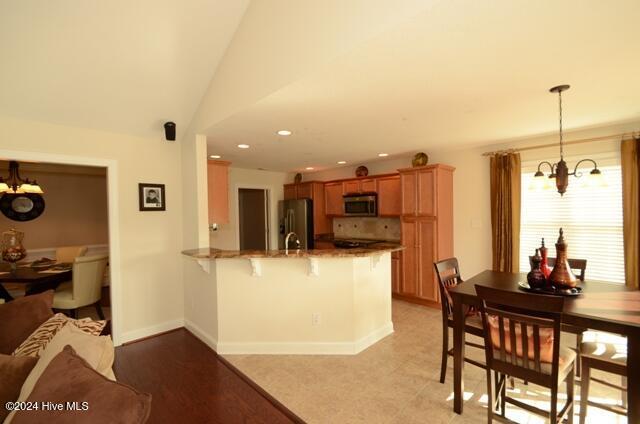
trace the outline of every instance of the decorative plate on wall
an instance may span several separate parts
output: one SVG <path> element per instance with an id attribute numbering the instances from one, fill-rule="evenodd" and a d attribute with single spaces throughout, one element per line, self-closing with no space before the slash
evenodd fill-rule
<path id="1" fill-rule="evenodd" d="M 0 199 L 0 211 L 8 218 L 15 221 L 30 221 L 40 216 L 43 212 L 45 208 L 45 203 L 43 197 L 39 194 L 32 193 L 16 194 L 5 193 Z"/>

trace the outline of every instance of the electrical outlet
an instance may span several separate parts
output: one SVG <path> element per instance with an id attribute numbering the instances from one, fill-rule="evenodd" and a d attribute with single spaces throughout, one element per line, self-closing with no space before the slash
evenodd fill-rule
<path id="1" fill-rule="evenodd" d="M 311 322 L 312 326 L 316 326 L 320 325 L 321 319 L 321 314 L 319 313 L 312 313 L 311 320 Z"/>

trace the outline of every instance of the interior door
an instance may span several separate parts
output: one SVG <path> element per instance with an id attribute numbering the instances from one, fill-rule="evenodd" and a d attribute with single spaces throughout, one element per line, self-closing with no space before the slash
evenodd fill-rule
<path id="1" fill-rule="evenodd" d="M 263 189 L 244 189 L 240 188 L 238 194 L 239 232 L 240 250 L 266 250 L 269 248 L 268 243 L 269 230 L 268 225 L 268 200 L 267 191 Z"/>

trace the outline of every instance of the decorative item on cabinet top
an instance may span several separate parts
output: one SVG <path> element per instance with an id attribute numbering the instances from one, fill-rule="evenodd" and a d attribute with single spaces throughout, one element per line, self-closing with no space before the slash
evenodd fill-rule
<path id="1" fill-rule="evenodd" d="M 363 177 L 368 176 L 368 168 L 365 166 L 358 166 L 355 171 L 356 177 Z"/>
<path id="2" fill-rule="evenodd" d="M 420 152 L 415 154 L 412 160 L 412 165 L 413 167 L 417 167 L 424 166 L 428 164 L 428 159 L 429 159 L 428 155 L 423 152 Z"/>
<path id="3" fill-rule="evenodd" d="M 301 183 L 303 177 L 301 173 L 296 173 L 294 177 L 294 183 L 297 184 Z"/>

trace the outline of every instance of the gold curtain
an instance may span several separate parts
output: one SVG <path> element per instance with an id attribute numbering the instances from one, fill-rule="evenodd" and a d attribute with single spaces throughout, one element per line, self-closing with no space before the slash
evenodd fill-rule
<path id="1" fill-rule="evenodd" d="M 623 195 L 623 221 L 624 243 L 625 273 L 626 285 L 637 289 L 639 288 L 640 248 L 640 227 L 639 223 L 640 209 L 639 205 L 640 199 L 640 139 L 622 140 L 621 147 L 622 179 Z"/>
<path id="2" fill-rule="evenodd" d="M 507 154 L 494 154 L 490 160 L 492 241 L 493 263 L 493 271 L 519 272 L 519 248 L 520 226 L 521 184 L 521 161 L 519 153 L 509 153 Z"/>

